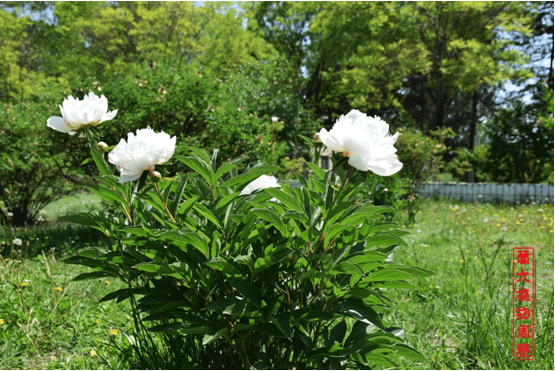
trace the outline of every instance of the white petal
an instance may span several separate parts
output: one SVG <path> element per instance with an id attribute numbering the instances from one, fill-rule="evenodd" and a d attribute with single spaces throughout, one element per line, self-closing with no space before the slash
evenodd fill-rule
<path id="1" fill-rule="evenodd" d="M 367 164 L 364 160 L 360 155 L 350 156 L 348 163 L 350 165 L 361 171 L 368 171 Z"/>
<path id="2" fill-rule="evenodd" d="M 401 170 L 402 164 L 398 159 L 396 155 L 394 155 L 387 159 L 383 160 L 372 160 L 368 161 L 367 165 L 368 169 L 378 175 L 383 176 L 389 176 L 394 174 Z"/>
<path id="3" fill-rule="evenodd" d="M 137 180 L 141 177 L 142 173 L 136 176 L 129 176 L 121 175 L 120 178 L 119 183 L 124 183 Z"/>
<path id="4" fill-rule="evenodd" d="M 106 113 L 102 115 L 102 117 L 100 121 L 101 122 L 113 119 L 117 114 L 118 110 L 114 110 Z"/>
<path id="5" fill-rule="evenodd" d="M 52 116 L 54 117 L 50 117 L 47 121 L 47 126 L 55 130 L 66 133 L 70 132 L 72 129 L 62 117 L 56 116 Z"/>

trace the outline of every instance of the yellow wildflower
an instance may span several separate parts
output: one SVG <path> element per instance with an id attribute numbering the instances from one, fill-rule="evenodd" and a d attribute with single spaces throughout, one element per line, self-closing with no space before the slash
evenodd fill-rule
<path id="1" fill-rule="evenodd" d="M 56 287 L 55 290 L 60 292 L 64 290 L 60 287 Z"/>
<path id="2" fill-rule="evenodd" d="M 502 225 L 499 223 L 497 223 L 498 228 L 500 226 Z"/>
<path id="3" fill-rule="evenodd" d="M 515 223 L 518 225 L 522 224 L 518 221 Z"/>
<path id="4" fill-rule="evenodd" d="M 26 287 L 30 284 L 26 283 L 23 283 L 22 282 L 21 287 Z"/>
<path id="5" fill-rule="evenodd" d="M 98 318 L 95 322 L 97 324 L 101 323 L 100 322 Z"/>
<path id="6" fill-rule="evenodd" d="M 118 335 L 118 331 L 119 333 L 118 329 L 113 329 L 109 331 L 109 335 Z"/>
<path id="7" fill-rule="evenodd" d="M 96 356 L 97 352 L 93 349 L 90 351 L 90 355 L 92 356 Z"/>
<path id="8" fill-rule="evenodd" d="M 2 319 L 0 319 L 0 325 L 3 325 L 4 324 L 4 320 Z"/>
<path id="9" fill-rule="evenodd" d="M 110 281 L 105 281 L 105 284 L 108 285 L 110 284 Z"/>
<path id="10" fill-rule="evenodd" d="M 461 258 L 460 263 L 464 263 L 464 259 L 462 259 Z"/>

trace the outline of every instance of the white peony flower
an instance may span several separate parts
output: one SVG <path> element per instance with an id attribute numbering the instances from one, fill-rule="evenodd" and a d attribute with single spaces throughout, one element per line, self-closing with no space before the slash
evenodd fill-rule
<path id="1" fill-rule="evenodd" d="M 357 110 L 352 110 L 345 116 L 341 116 L 329 133 L 326 129 L 322 129 L 315 137 L 324 143 L 324 145 L 333 151 L 343 153 L 345 157 L 349 157 L 349 164 L 359 170 L 364 171 L 371 171 L 380 176 L 388 176 L 397 172 L 402 168 L 402 164 L 398 159 L 396 154 L 397 149 L 393 146 L 399 135 L 399 132 L 391 136 L 388 135 L 389 125 L 378 117 L 368 117 L 363 113 Z"/>
<path id="2" fill-rule="evenodd" d="M 17 238 L 15 239 L 11 242 L 15 245 L 21 246 L 23 241 L 21 239 Z"/>
<path id="3" fill-rule="evenodd" d="M 108 101 L 103 94 L 100 98 L 91 92 L 81 101 L 70 96 L 64 100 L 63 104 L 60 108 L 63 117 L 55 116 L 49 118 L 47 122 L 47 126 L 55 130 L 73 135 L 85 125 L 95 126 L 104 121 L 113 119 L 116 115 L 118 110 L 108 112 Z"/>
<path id="4" fill-rule="evenodd" d="M 281 188 L 277 181 L 277 179 L 273 176 L 263 175 L 248 184 L 243 190 L 240 195 L 248 195 L 255 191 L 260 189 L 271 188 Z"/>
<path id="5" fill-rule="evenodd" d="M 132 133 L 128 133 L 128 140 L 122 139 L 114 149 L 108 154 L 108 161 L 116 165 L 121 174 L 120 183 L 123 183 L 139 179 L 145 170 L 154 171 L 155 165 L 159 165 L 165 163 L 173 156 L 176 143 L 176 137 L 171 137 L 164 132 L 156 133 L 149 127 L 146 129 L 138 129 L 136 136 Z"/>

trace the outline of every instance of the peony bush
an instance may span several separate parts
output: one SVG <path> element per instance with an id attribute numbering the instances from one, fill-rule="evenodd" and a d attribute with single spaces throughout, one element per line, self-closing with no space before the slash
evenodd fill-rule
<path id="1" fill-rule="evenodd" d="M 427 270 L 395 263 L 390 257 L 396 248 L 407 245 L 402 238 L 407 233 L 381 217 L 386 208 L 375 206 L 367 200 L 355 202 L 357 191 L 373 173 L 383 176 L 391 175 L 401 168 L 393 146 L 398 135 L 387 136 L 387 123 L 354 110 L 340 119 L 330 132 L 320 131 L 314 152 L 324 145 L 338 152 L 334 160 L 334 170 L 326 172 L 313 163 L 307 163 L 314 173 L 307 179 L 297 177 L 302 186 L 295 189 L 279 182 L 272 176 L 279 168 L 259 163 L 246 164 L 247 159 L 241 157 L 219 164 L 216 149 L 211 153 L 203 149 L 189 147 L 187 155 L 174 155 L 175 137 L 147 128 L 131 133 L 106 155 L 107 144 L 97 142 L 103 126 L 83 120 L 71 130 L 87 136 L 92 157 L 102 174 L 89 189 L 122 212 L 117 217 L 101 213 L 84 213 L 61 218 L 100 230 L 110 239 L 111 245 L 86 248 L 65 261 L 71 264 L 80 264 L 94 268 L 94 272 L 81 274 L 73 280 L 119 277 L 128 287 L 110 293 L 100 300 L 131 300 L 135 327 L 134 333 L 124 333 L 129 343 L 117 345 L 130 368 L 277 369 L 344 369 L 376 367 L 395 367 L 398 356 L 422 360 L 422 355 L 405 343 L 402 330 L 389 321 L 388 314 L 395 305 L 388 297 L 390 290 L 415 288 L 408 280 L 433 274 Z M 169 160 L 180 164 L 182 171 L 172 175 L 164 169 Z"/>

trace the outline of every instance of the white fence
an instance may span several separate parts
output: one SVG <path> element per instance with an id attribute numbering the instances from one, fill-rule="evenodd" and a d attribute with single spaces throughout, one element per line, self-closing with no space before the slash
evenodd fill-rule
<path id="1" fill-rule="evenodd" d="M 457 199 L 461 201 L 476 202 L 490 202 L 495 201 L 517 203 L 528 203 L 535 202 L 540 204 L 549 203 L 553 204 L 554 200 L 554 186 L 546 184 L 503 184 L 469 183 L 458 183 L 450 182 L 446 183 L 430 182 L 425 184 L 420 194 L 422 197 L 445 197 Z"/>

